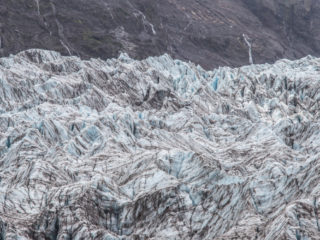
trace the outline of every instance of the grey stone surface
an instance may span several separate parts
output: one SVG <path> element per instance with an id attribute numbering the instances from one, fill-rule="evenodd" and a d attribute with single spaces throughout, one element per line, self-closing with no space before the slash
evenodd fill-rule
<path id="1" fill-rule="evenodd" d="M 83 58 L 98 57 L 105 59 L 118 56 L 121 51 L 127 52 L 133 58 L 141 59 L 150 56 L 156 56 L 167 53 L 176 58 L 197 63 L 206 69 L 221 66 L 241 66 L 249 63 L 247 45 L 242 37 L 245 33 L 252 41 L 253 59 L 255 63 L 272 63 L 276 60 L 283 58 L 296 59 L 310 54 L 316 56 L 320 56 L 320 2 L 316 0 L 160 0 L 53 0 L 0 0 L 0 34 L 2 45 L 0 56 L 7 56 L 25 49 L 36 48 L 48 49 L 58 51 L 66 55 L 77 55 Z"/>

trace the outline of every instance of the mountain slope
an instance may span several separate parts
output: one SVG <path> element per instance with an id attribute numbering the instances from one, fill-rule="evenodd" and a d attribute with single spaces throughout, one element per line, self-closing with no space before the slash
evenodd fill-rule
<path id="1" fill-rule="evenodd" d="M 168 53 L 173 57 L 198 63 L 208 70 L 218 66 L 241 66 L 248 63 L 248 49 L 243 37 L 243 33 L 251 38 L 254 62 L 258 63 L 273 62 L 281 58 L 295 59 L 309 55 L 320 56 L 320 32 L 319 28 L 320 20 L 320 2 L 315 0 L 166 0 L 159 1 L 139 0 L 67 0 L 58 1 L 54 0 L 22 0 L 16 1 L 2 0 L 0 4 L 0 28 L 1 46 L 0 55 L 4 56 L 31 48 L 40 48 L 58 51 L 66 55 L 77 55 L 84 58 L 97 57 L 104 59 L 118 56 L 120 51 L 127 52 L 130 56 L 138 59 Z"/>
<path id="2" fill-rule="evenodd" d="M 234 68 L 224 67 L 209 72 L 191 63 L 174 60 L 167 55 L 136 61 L 123 54 L 119 58 L 105 61 L 94 59 L 83 61 L 76 57 L 62 57 L 59 53 L 41 50 L 28 50 L 0 61 L 0 239 L 317 239 L 319 234 L 320 188 L 320 143 L 319 103 L 320 97 L 320 59 L 309 57 L 297 61 L 281 60 L 272 65 L 266 64 Z"/>

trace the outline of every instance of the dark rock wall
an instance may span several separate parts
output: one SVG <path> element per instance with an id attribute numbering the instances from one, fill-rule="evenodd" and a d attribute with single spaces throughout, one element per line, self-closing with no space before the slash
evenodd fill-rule
<path id="1" fill-rule="evenodd" d="M 254 63 L 272 62 L 281 58 L 295 59 L 309 54 L 320 56 L 320 32 L 319 28 L 320 20 L 320 2 L 316 0 L 167 0 L 158 1 L 142 0 L 35 0 L 1 0 L 0 5 L 0 24 L 1 46 L 0 55 L 4 56 L 31 48 L 38 48 L 55 50 L 67 55 L 77 55 L 83 58 L 98 57 L 105 59 L 118 56 L 120 51 L 125 51 L 132 57 L 140 59 L 152 55 L 160 55 L 167 52 L 174 57 L 199 63 L 206 68 L 211 68 L 224 65 L 236 66 L 248 64 L 248 49 L 242 35 L 246 34 L 251 39 Z"/>

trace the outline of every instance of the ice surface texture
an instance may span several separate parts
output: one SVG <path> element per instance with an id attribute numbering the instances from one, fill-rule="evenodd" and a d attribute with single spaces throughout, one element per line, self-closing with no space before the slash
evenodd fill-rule
<path id="1" fill-rule="evenodd" d="M 98 59 L 83 61 L 76 57 L 63 57 L 55 52 L 40 50 L 29 50 L 0 60 L 0 239 L 209 239 L 317 239 L 320 234 L 319 216 L 320 206 L 320 125 L 319 121 L 320 81 L 320 59 L 308 57 L 295 61 L 281 60 L 272 65 L 253 65 L 235 69 L 226 67 L 207 71 L 196 65 L 175 60 L 167 55 L 136 61 L 123 54 L 119 58 L 105 61 Z"/>

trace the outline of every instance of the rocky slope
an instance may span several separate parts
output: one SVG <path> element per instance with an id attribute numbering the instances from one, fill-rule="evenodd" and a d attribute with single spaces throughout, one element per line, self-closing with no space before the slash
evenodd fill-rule
<path id="1" fill-rule="evenodd" d="M 165 0 L 158 1 L 142 0 L 18 0 L 0 0 L 0 56 L 7 56 L 12 53 L 31 48 L 49 49 L 61 52 L 65 55 L 77 55 L 83 58 L 98 57 L 105 59 L 112 57 L 118 57 L 120 51 L 127 52 L 131 57 L 140 59 L 150 56 L 160 55 L 167 53 L 176 58 L 201 64 L 206 69 L 221 66 L 241 66 L 248 63 L 248 50 L 242 34 L 246 34 L 252 43 L 253 59 L 255 63 L 273 62 L 282 58 L 296 59 L 309 55 L 320 56 L 320 1 L 316 0 Z"/>
<path id="2" fill-rule="evenodd" d="M 234 69 L 227 67 L 206 71 L 196 65 L 173 59 L 167 55 L 136 61 L 123 54 L 119 58 L 105 61 L 94 59 L 83 61 L 76 57 L 62 57 L 59 53 L 41 50 L 28 50 L 0 61 L 0 239 L 218 239 L 319 239 L 320 183 L 320 124 L 319 120 L 320 80 L 320 59 L 308 57 L 296 61 L 282 60 L 274 64 L 254 65 Z"/>

